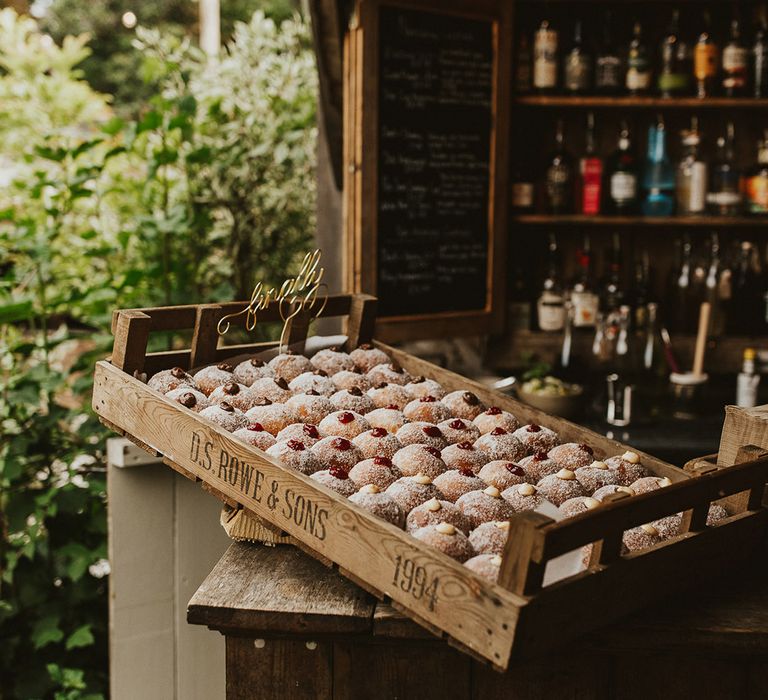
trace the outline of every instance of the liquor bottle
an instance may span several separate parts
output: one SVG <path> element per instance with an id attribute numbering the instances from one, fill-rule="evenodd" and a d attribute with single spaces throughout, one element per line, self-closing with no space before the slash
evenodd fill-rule
<path id="1" fill-rule="evenodd" d="M 756 373 L 755 367 L 756 353 L 754 348 L 746 348 L 743 352 L 743 362 L 742 369 L 737 378 L 736 406 L 751 408 L 757 406 L 757 394 L 760 381 L 760 375 Z"/>
<path id="2" fill-rule="evenodd" d="M 598 93 L 607 94 L 616 94 L 620 92 L 624 85 L 623 81 L 622 60 L 613 40 L 613 20 L 611 12 L 607 10 L 603 27 L 603 38 L 595 62 L 595 88 Z"/>
<path id="3" fill-rule="evenodd" d="M 708 169 L 699 152 L 701 140 L 701 135 L 698 129 L 698 119 L 693 116 L 690 129 L 682 132 L 683 155 L 677 168 L 676 187 L 677 215 L 698 215 L 705 212 L 708 181 Z"/>
<path id="4" fill-rule="evenodd" d="M 714 95 L 719 64 L 719 49 L 711 34 L 711 24 L 709 13 L 705 11 L 706 29 L 702 31 L 694 48 L 694 72 L 697 83 L 697 97 L 702 98 Z"/>
<path id="5" fill-rule="evenodd" d="M 560 262 L 556 237 L 552 232 L 549 236 L 547 255 L 547 269 L 537 304 L 538 322 L 539 331 L 556 332 L 562 331 L 565 325 L 566 315 L 564 289 L 560 275 Z"/>
<path id="6" fill-rule="evenodd" d="M 690 51 L 687 43 L 681 39 L 679 31 L 679 10 L 675 9 L 666 36 L 662 39 L 661 48 L 661 64 L 657 83 L 659 91 L 663 97 L 674 97 L 688 94 L 690 90 L 690 77 L 691 73 L 690 58 Z"/>
<path id="7" fill-rule="evenodd" d="M 596 153 L 595 142 L 595 124 L 594 115 L 591 111 L 587 116 L 586 143 L 584 156 L 579 160 L 578 201 L 578 208 L 581 214 L 593 216 L 600 214 L 602 195 L 603 161 Z"/>
<path id="8" fill-rule="evenodd" d="M 558 48 L 559 36 L 557 31 L 552 26 L 549 20 L 543 19 L 534 35 L 533 62 L 533 88 L 541 92 L 553 92 L 558 87 Z"/>
<path id="9" fill-rule="evenodd" d="M 692 246 L 690 237 L 686 235 L 679 244 L 679 259 L 671 278 L 669 291 L 667 295 L 669 302 L 668 306 L 664 309 L 667 323 L 673 331 L 680 332 L 690 331 L 694 325 L 695 307 L 692 290 L 693 275 Z"/>
<path id="10" fill-rule="evenodd" d="M 533 162 L 528 151 L 518 154 L 512 173 L 511 196 L 511 203 L 514 213 L 519 214 L 524 214 L 533 212 L 535 203 L 535 179 L 529 165 Z"/>
<path id="11" fill-rule="evenodd" d="M 744 190 L 746 210 L 749 214 L 763 216 L 768 215 L 768 130 L 765 130 L 763 139 L 758 144 L 757 163 L 746 173 Z"/>
<path id="12" fill-rule="evenodd" d="M 765 12 L 761 14 L 752 51 L 753 65 L 752 75 L 753 95 L 756 98 L 763 98 L 768 97 L 768 28 L 766 24 Z"/>
<path id="13" fill-rule="evenodd" d="M 577 253 L 577 271 L 570 295 L 570 299 L 573 309 L 573 328 L 593 328 L 596 322 L 599 305 L 599 298 L 592 285 L 592 257 L 591 246 L 589 237 L 585 236 L 582 248 Z"/>
<path id="14" fill-rule="evenodd" d="M 616 313 L 626 300 L 622 280 L 622 259 L 619 233 L 613 233 L 612 242 L 608 254 L 605 275 L 600 288 L 600 309 L 610 319 L 611 315 Z"/>
<path id="15" fill-rule="evenodd" d="M 633 37 L 630 43 L 627 58 L 627 69 L 625 81 L 625 86 L 630 95 L 640 95 L 648 93 L 651 87 L 651 80 L 652 74 L 648 48 L 642 37 L 642 26 L 640 22 L 635 22 L 633 30 Z"/>
<path id="16" fill-rule="evenodd" d="M 549 158 L 545 173 L 545 207 L 548 213 L 556 215 L 572 213 L 573 209 L 574 181 L 574 172 L 573 161 L 564 144 L 564 131 L 563 120 L 558 120 L 555 137 L 556 145 L 555 150 Z"/>
<path id="17" fill-rule="evenodd" d="M 637 212 L 638 202 L 639 179 L 637 163 L 633 152 L 629 128 L 626 121 L 622 121 L 620 134 L 616 151 L 608 158 L 605 169 L 605 187 L 606 209 L 607 213 L 618 215 L 631 215 Z"/>
<path id="18" fill-rule="evenodd" d="M 719 238 L 717 233 L 713 233 L 710 239 L 709 250 L 709 264 L 704 281 L 704 300 L 709 302 L 711 310 L 710 325 L 710 334 L 717 336 L 722 334 L 725 329 L 724 311 L 720 296 L 720 288 L 721 267 Z"/>
<path id="19" fill-rule="evenodd" d="M 709 191 L 707 195 L 707 207 L 711 214 L 722 216 L 736 216 L 741 212 L 742 202 L 740 184 L 740 174 L 736 166 L 734 154 L 734 129 L 733 122 L 728 122 L 726 136 L 719 137 L 717 141 L 717 155 L 711 166 Z"/>
<path id="20" fill-rule="evenodd" d="M 517 52 L 515 76 L 515 89 L 518 94 L 525 94 L 531 91 L 532 85 L 532 76 L 531 53 L 530 41 L 528 37 L 527 33 L 523 32 L 520 36 L 518 41 Z"/>
<path id="21" fill-rule="evenodd" d="M 743 241 L 740 246 L 739 256 L 733 270 L 732 293 L 728 318 L 728 331 L 735 334 L 750 335 L 762 328 L 763 318 L 763 292 L 760 273 L 759 273 L 754 245 L 748 241 Z"/>
<path id="22" fill-rule="evenodd" d="M 633 279 L 629 299 L 632 310 L 632 324 L 634 329 L 639 330 L 644 329 L 647 319 L 647 311 L 648 305 L 651 301 L 651 278 L 650 261 L 648 250 L 644 248 L 634 263 Z"/>
<path id="23" fill-rule="evenodd" d="M 666 139 L 666 130 L 663 118 L 659 116 L 656 123 L 649 128 L 648 135 L 648 147 L 643 179 L 644 198 L 641 207 L 643 215 L 651 217 L 656 216 L 670 216 L 674 210 L 674 201 L 675 175 L 667 154 Z"/>
<path id="24" fill-rule="evenodd" d="M 564 85 L 566 92 L 573 94 L 579 94 L 587 92 L 591 88 L 592 66 L 592 59 L 583 42 L 582 24 L 580 20 L 575 23 L 573 44 L 564 61 Z"/>
<path id="25" fill-rule="evenodd" d="M 749 62 L 749 51 L 742 41 L 738 18 L 731 21 L 730 40 L 724 48 L 722 56 L 722 85 L 724 93 L 729 97 L 738 97 L 747 95 Z"/>

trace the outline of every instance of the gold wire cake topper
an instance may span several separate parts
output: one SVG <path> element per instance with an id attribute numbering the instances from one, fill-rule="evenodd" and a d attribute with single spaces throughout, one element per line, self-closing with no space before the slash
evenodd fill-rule
<path id="1" fill-rule="evenodd" d="M 241 311 L 223 316 L 217 324 L 217 332 L 221 337 L 228 332 L 231 320 L 245 315 L 245 327 L 247 331 L 253 331 L 257 324 L 259 312 L 264 310 L 273 303 L 277 303 L 283 326 L 280 338 L 279 349 L 283 349 L 290 321 L 301 312 L 310 312 L 310 321 L 319 317 L 323 312 L 327 303 L 327 293 L 320 294 L 321 290 L 327 290 L 327 286 L 322 281 L 325 269 L 320 266 L 321 250 L 317 249 L 306 254 L 296 276 L 286 279 L 278 290 L 274 287 L 266 288 L 262 282 L 258 282 L 254 288 L 248 305 Z M 321 302 L 320 309 L 313 311 L 319 299 Z"/>

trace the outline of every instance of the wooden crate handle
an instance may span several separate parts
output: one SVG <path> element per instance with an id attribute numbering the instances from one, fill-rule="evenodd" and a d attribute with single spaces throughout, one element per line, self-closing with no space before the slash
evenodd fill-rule
<path id="1" fill-rule="evenodd" d="M 510 522 L 510 528 L 502 559 L 498 581 L 501 586 L 521 596 L 531 596 L 541 589 L 546 563 L 543 559 L 543 543 L 542 528 L 554 522 L 551 518 L 533 511 L 526 511 L 515 516 Z"/>
<path id="2" fill-rule="evenodd" d="M 112 364 L 130 374 L 143 371 L 146 354 L 148 340 L 151 324 L 150 316 L 138 310 L 118 311 L 113 324 L 114 330 L 114 340 L 111 360 Z"/>
<path id="3" fill-rule="evenodd" d="M 357 294 L 352 296 L 347 325 L 347 335 L 348 339 L 346 345 L 348 352 L 362 344 L 371 342 L 374 336 L 377 311 L 377 298 L 371 295 Z"/>

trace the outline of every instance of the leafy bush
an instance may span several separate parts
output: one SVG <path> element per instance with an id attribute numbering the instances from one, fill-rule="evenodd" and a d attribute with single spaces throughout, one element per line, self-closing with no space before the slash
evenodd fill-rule
<path id="1" fill-rule="evenodd" d="M 93 91 L 81 78 L 76 67 L 89 52 L 84 38 L 67 38 L 58 47 L 40 34 L 33 22 L 4 9 L 0 18 L 0 172 L 0 348 L 0 697 L 100 698 L 107 690 L 106 551 L 104 444 L 107 435 L 89 409 L 93 360 L 109 351 L 109 318 L 112 308 L 225 299 L 249 292 L 254 279 L 273 281 L 305 252 L 314 229 L 314 164 L 316 79 L 306 25 L 298 18 L 276 25 L 260 13 L 235 29 L 235 37 L 218 63 L 209 63 L 186 41 L 146 31 L 139 32 L 144 76 L 154 93 L 137 120 L 124 122 L 113 116 L 108 98 Z"/>

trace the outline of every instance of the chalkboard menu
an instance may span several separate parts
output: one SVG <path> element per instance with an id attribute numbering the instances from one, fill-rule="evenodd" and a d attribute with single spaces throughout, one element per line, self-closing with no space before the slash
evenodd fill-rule
<path id="1" fill-rule="evenodd" d="M 380 316 L 395 316 L 454 311 L 482 310 L 489 301 L 489 198 L 491 178 L 491 146 L 494 63 L 493 23 L 449 14 L 384 6 L 379 7 L 378 169 L 377 226 L 377 292 Z"/>

